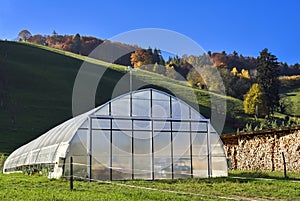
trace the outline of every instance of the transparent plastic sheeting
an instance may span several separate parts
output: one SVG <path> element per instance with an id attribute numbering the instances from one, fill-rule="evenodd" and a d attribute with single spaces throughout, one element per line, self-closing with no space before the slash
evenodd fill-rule
<path id="1" fill-rule="evenodd" d="M 165 179 L 191 177 L 207 177 L 228 176 L 227 164 L 223 145 L 218 135 L 208 121 L 198 112 L 178 98 L 154 89 L 144 89 L 122 95 L 88 112 L 73 118 L 52 129 L 35 140 L 21 147 L 12 153 L 5 162 L 3 172 L 7 173 L 21 170 L 23 166 L 42 165 L 54 165 L 54 170 L 58 173 L 53 177 L 69 176 L 69 157 L 73 157 L 74 175 L 79 177 L 106 180 L 149 179 Z"/>

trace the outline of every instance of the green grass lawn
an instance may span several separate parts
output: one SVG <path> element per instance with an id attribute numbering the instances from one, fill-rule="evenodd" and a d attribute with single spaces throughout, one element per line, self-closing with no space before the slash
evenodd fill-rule
<path id="1" fill-rule="evenodd" d="M 157 200 L 226 200 L 232 198 L 239 200 L 300 200 L 300 183 L 281 180 L 268 181 L 258 180 L 248 180 L 232 178 L 195 179 L 182 179 L 154 181 L 143 181 L 139 180 L 133 181 L 115 181 L 111 183 L 96 182 L 74 181 L 74 191 L 69 191 L 69 182 L 65 179 L 55 180 L 51 180 L 41 176 L 26 176 L 22 174 L 14 174 L 6 175 L 0 174 L 0 200 L 66 200 Z"/>

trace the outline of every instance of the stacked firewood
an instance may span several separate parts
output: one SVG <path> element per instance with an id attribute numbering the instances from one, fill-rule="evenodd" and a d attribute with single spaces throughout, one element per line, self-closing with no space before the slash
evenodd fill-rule
<path id="1" fill-rule="evenodd" d="M 227 144 L 224 140 L 224 146 L 227 157 L 231 159 L 231 164 L 233 169 L 246 170 L 267 170 L 271 171 L 278 170 L 283 170 L 283 157 L 282 152 L 284 154 L 286 165 L 288 171 L 300 171 L 300 130 L 291 134 L 283 135 L 273 134 L 246 136 L 239 136 L 238 138 L 237 144 L 229 143 Z"/>

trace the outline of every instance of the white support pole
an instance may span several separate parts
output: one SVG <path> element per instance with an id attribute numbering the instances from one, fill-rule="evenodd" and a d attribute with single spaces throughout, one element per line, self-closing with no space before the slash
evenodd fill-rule
<path id="1" fill-rule="evenodd" d="M 91 162 L 92 156 L 91 158 L 92 146 L 92 119 L 89 115 L 88 120 L 88 124 L 87 141 L 87 175 L 90 182 L 91 180 Z"/>
<path id="2" fill-rule="evenodd" d="M 128 66 L 128 67 L 124 69 L 127 71 L 129 71 L 130 78 L 129 83 L 130 87 L 129 85 L 130 91 L 131 93 L 132 91 L 132 87 L 133 89 L 132 82 L 132 73 L 133 71 L 137 71 L 137 70 L 130 66 Z"/>
<path id="3" fill-rule="evenodd" d="M 130 70 L 130 92 L 132 92 L 132 70 L 134 69 L 130 68 L 129 72 Z"/>

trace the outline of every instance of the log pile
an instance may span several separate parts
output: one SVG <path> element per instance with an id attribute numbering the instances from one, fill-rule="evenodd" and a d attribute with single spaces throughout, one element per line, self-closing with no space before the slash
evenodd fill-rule
<path id="1" fill-rule="evenodd" d="M 278 132 L 264 134 L 254 135 L 236 135 L 233 137 L 237 138 L 236 143 L 232 143 L 234 140 L 227 138 L 223 138 L 224 146 L 227 157 L 231 159 L 232 167 L 233 169 L 246 170 L 258 170 L 279 171 L 283 170 L 283 163 L 282 152 L 284 153 L 286 161 L 287 169 L 289 171 L 295 171 L 300 172 L 300 130 L 297 130 L 290 134 L 284 133 L 276 133 Z"/>

